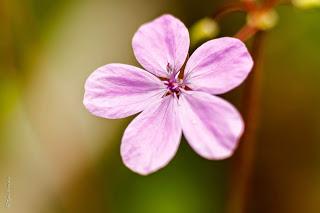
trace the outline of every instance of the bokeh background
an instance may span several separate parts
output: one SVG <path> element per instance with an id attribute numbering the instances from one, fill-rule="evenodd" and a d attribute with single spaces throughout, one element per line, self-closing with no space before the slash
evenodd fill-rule
<path id="1" fill-rule="evenodd" d="M 84 81 L 94 69 L 104 64 L 115 62 L 138 65 L 134 58 L 131 47 L 131 38 L 140 25 L 164 13 L 172 13 L 189 26 L 199 19 L 209 15 L 226 1 L 210 0 L 187 1 L 181 0 L 32 0 L 0 0 L 0 212 L 33 213 L 192 213 L 225 212 L 228 201 L 232 158 L 224 161 L 209 161 L 197 156 L 183 140 L 175 159 L 166 167 L 157 173 L 144 177 L 134 174 L 122 164 L 119 149 L 122 133 L 132 118 L 119 120 L 108 120 L 94 117 L 85 110 L 82 103 Z M 267 34 L 264 50 L 261 113 L 254 164 L 253 177 L 250 183 L 252 190 L 249 199 L 249 213 L 320 213 L 320 42 L 320 9 L 302 10 L 285 5 L 277 8 L 279 15 L 278 25 Z M 236 13 L 222 20 L 220 35 L 232 35 L 242 26 L 246 18 L 240 13 Z M 239 87 L 225 97 L 239 108 L 243 87 Z M 10 178 L 10 208 L 6 208 L 5 204 L 8 197 L 8 178 Z"/>

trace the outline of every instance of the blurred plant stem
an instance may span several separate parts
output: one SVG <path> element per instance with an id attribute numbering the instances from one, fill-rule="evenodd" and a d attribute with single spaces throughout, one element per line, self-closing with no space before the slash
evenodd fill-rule
<path id="1" fill-rule="evenodd" d="M 235 37 L 245 42 L 253 37 L 252 54 L 254 62 L 254 66 L 246 82 L 243 97 L 243 114 L 246 127 L 245 131 L 242 137 L 238 148 L 233 158 L 233 162 L 230 177 L 229 192 L 226 213 L 246 213 L 248 209 L 248 199 L 250 195 L 252 177 L 252 173 L 254 162 L 256 133 L 259 123 L 260 106 L 261 86 L 262 58 L 265 36 L 265 32 L 260 23 L 265 24 L 263 18 L 270 18 L 269 16 L 265 17 L 258 16 L 254 16 L 260 25 L 253 25 L 249 23 L 242 27 L 234 37 Z M 242 11 L 248 14 L 263 14 L 267 13 L 280 3 L 280 0 L 265 0 L 261 5 L 258 1 L 252 0 L 242 0 L 238 3 L 230 4 L 218 10 L 212 16 L 217 20 L 233 12 Z M 270 24 L 270 28 L 274 27 Z"/>
<path id="2" fill-rule="evenodd" d="M 12 31 L 13 33 L 12 24 L 12 19 L 9 13 L 10 9 L 12 9 L 8 7 L 10 6 L 9 2 L 5 1 L 0 1 L 0 24 L 1 28 L 2 28 L 0 32 L 1 40 L 1 46 L 2 52 L 0 53 L 1 55 L 1 59 L 0 63 L 1 69 L 6 70 L 6 75 L 11 74 L 9 75 L 14 75 L 16 74 L 16 70 L 14 52 L 14 47 L 13 38 Z"/>
<path id="3" fill-rule="evenodd" d="M 245 25 L 244 27 L 240 29 L 236 35 L 233 37 L 235 37 L 243 41 L 245 41 L 252 37 L 258 30 L 255 28 L 248 25 Z"/>
<path id="4" fill-rule="evenodd" d="M 230 179 L 229 191 L 227 209 L 227 213 L 243 213 L 247 212 L 247 207 L 248 197 L 250 193 L 250 189 L 252 178 L 252 172 L 254 164 L 255 143 L 256 133 L 259 123 L 261 89 L 263 52 L 263 48 L 265 36 L 265 32 L 259 31 L 253 39 L 252 52 L 253 59 L 255 63 L 251 73 L 250 74 L 245 85 L 243 100 L 243 114 L 246 128 L 238 149 L 233 157 L 233 161 Z"/>
<path id="5" fill-rule="evenodd" d="M 216 11 L 212 14 L 212 18 L 218 21 L 219 20 L 224 17 L 224 16 L 233 12 L 244 12 L 247 10 L 241 2 L 236 2 L 238 3 L 233 3 L 227 4 L 223 6 Z"/>
<path id="6" fill-rule="evenodd" d="M 250 190 L 252 173 L 254 162 L 254 156 L 256 132 L 259 122 L 261 92 L 262 55 L 265 32 L 259 31 L 254 38 L 252 48 L 252 54 L 255 64 L 252 71 L 247 80 L 244 91 L 243 113 L 246 129 L 240 143 L 239 148 L 235 154 L 233 161 L 230 188 L 230 193 L 228 198 L 227 213 L 243 213 L 247 212 L 247 203 Z"/>

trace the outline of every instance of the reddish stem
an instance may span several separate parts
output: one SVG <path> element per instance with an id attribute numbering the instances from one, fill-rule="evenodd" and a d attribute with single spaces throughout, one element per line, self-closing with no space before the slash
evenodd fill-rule
<path id="1" fill-rule="evenodd" d="M 247 41 L 251 37 L 255 36 L 253 41 L 252 50 L 252 54 L 255 64 L 253 69 L 246 82 L 243 100 L 243 112 L 246 128 L 243 136 L 241 139 L 239 147 L 234 156 L 230 179 L 230 186 L 227 209 L 227 213 L 246 213 L 248 209 L 248 199 L 251 189 L 251 183 L 254 164 L 255 147 L 256 139 L 256 131 L 258 127 L 260 110 L 260 103 L 262 74 L 262 63 L 263 45 L 265 37 L 265 32 L 260 31 L 255 28 L 248 25 L 246 25 L 234 36 L 243 41 Z M 281 0 L 266 0 L 263 5 L 259 7 L 257 6 L 249 12 L 254 12 L 260 10 L 269 10 L 276 6 Z M 246 5 L 257 4 L 251 0 L 242 0 Z"/>
<path id="2" fill-rule="evenodd" d="M 225 5 L 217 10 L 214 14 L 213 12 L 212 18 L 216 20 L 219 20 L 224 17 L 224 16 L 233 12 L 245 12 L 247 11 L 245 5 L 240 2 L 236 3 L 232 3 Z"/>
<path id="3" fill-rule="evenodd" d="M 256 4 L 255 0 L 242 0 L 242 1 L 244 5 L 247 9 L 248 11 L 252 11 L 257 9 L 257 4 Z"/>
<path id="4" fill-rule="evenodd" d="M 250 192 L 251 180 L 254 161 L 255 140 L 256 134 L 256 130 L 258 126 L 259 111 L 260 107 L 261 85 L 262 51 L 264 41 L 265 33 L 260 31 L 256 35 L 253 40 L 252 53 L 255 64 L 249 76 L 245 85 L 243 109 L 243 114 L 246 127 L 243 137 L 241 139 L 239 147 L 233 158 L 233 163 L 231 173 L 231 178 L 227 209 L 227 213 L 246 213 L 247 211 L 248 196 Z"/>
<path id="5" fill-rule="evenodd" d="M 265 2 L 263 6 L 263 9 L 270 9 L 274 7 L 280 3 L 280 0 L 269 0 L 265 1 Z"/>
<path id="6" fill-rule="evenodd" d="M 258 30 L 255 28 L 251 26 L 247 25 L 244 26 L 244 27 L 240 29 L 236 35 L 233 37 L 235 37 L 243 41 L 247 41 L 250 38 L 255 35 Z"/>

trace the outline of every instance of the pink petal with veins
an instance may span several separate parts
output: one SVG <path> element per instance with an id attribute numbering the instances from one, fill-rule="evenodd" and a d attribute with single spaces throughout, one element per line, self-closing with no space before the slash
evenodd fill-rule
<path id="1" fill-rule="evenodd" d="M 189 91 L 180 95 L 179 106 L 180 117 L 183 133 L 191 146 L 198 154 L 208 159 L 223 159 L 232 155 L 244 130 L 244 124 L 240 114 L 231 104 L 220 98 L 203 92 L 193 91 Z"/>
<path id="2" fill-rule="evenodd" d="M 139 68 L 133 66 L 121 64 L 109 64 L 99 68 L 90 75 L 85 84 L 84 104 L 89 111 L 96 116 L 113 119 L 126 117 L 140 112 L 146 108 L 152 103 L 158 101 L 162 97 L 166 90 L 164 84 L 155 76 Z"/>
<path id="3" fill-rule="evenodd" d="M 125 131 L 122 139 L 121 150 L 121 154 L 124 164 L 129 168 L 135 172 L 144 175 L 146 175 L 156 171 L 168 164 L 169 162 L 174 156 L 178 148 L 182 132 L 178 116 L 177 107 L 177 99 L 171 95 L 165 97 L 158 103 L 153 104 L 136 117 L 129 125 Z"/>
<path id="4" fill-rule="evenodd" d="M 164 15 L 152 21 L 141 26 L 135 34 L 132 41 L 133 50 L 136 57 L 140 64 L 148 71 L 159 77 L 169 77 L 168 71 L 173 71 L 177 72 L 181 68 L 185 61 L 187 56 L 190 42 L 188 30 L 182 22 L 176 18 L 170 15 Z"/>
<path id="5" fill-rule="evenodd" d="M 244 81 L 251 70 L 253 65 L 252 59 L 244 43 L 236 38 L 225 37 L 208 41 L 195 50 L 189 59 L 186 65 L 184 78 L 186 83 L 191 89 L 201 91 L 207 92 L 211 94 L 222 94 L 238 86 Z"/>

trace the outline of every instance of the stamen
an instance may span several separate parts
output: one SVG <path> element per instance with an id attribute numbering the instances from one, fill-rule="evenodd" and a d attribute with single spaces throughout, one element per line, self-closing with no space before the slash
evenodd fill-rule
<path id="1" fill-rule="evenodd" d="M 168 80 L 164 81 L 164 83 L 167 87 L 167 92 L 163 95 L 165 96 L 174 94 L 175 96 L 179 97 L 180 93 L 181 93 L 181 89 L 184 89 L 185 87 L 184 83 L 183 85 L 183 80 L 178 78 L 178 75 L 172 74 L 170 78 Z"/>
<path id="2" fill-rule="evenodd" d="M 171 74 L 173 71 L 173 67 L 169 64 L 171 63 L 167 63 L 167 67 L 166 68 L 167 72 Z"/>

